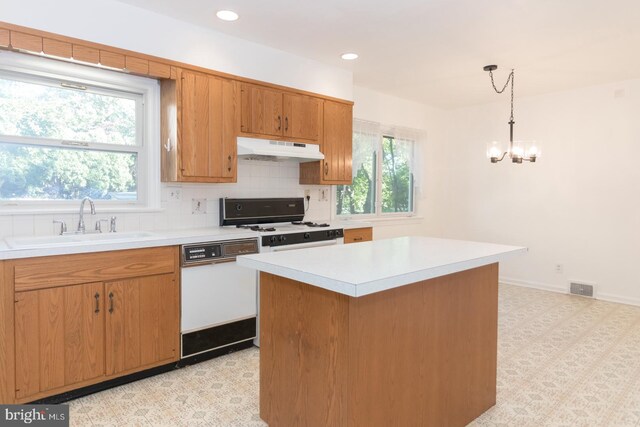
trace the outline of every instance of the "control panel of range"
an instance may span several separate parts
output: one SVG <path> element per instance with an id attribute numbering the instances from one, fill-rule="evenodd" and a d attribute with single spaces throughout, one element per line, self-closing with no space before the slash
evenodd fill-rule
<path id="1" fill-rule="evenodd" d="M 334 229 L 330 230 L 313 231 L 284 234 L 278 235 L 262 236 L 262 246 L 267 246 L 271 247 L 305 243 L 332 240 L 343 238 L 343 229 Z"/>
<path id="2" fill-rule="evenodd" d="M 241 255 L 258 253 L 258 242 L 256 238 L 250 239 L 243 239 L 214 242 L 210 242 L 186 245 L 182 245 L 182 266 L 188 266 L 208 263 L 227 262 L 234 261 L 237 256 Z"/>

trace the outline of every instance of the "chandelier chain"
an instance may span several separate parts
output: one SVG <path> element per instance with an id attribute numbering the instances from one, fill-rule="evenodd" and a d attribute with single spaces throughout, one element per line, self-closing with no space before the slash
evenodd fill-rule
<path id="1" fill-rule="evenodd" d="M 497 94 L 502 94 L 511 81 L 511 111 L 510 120 L 513 121 L 514 119 L 514 79 L 515 81 L 514 69 L 512 69 L 510 73 L 506 82 L 501 90 L 498 89 L 495 83 L 493 74 L 492 70 L 489 70 L 492 85 Z"/>

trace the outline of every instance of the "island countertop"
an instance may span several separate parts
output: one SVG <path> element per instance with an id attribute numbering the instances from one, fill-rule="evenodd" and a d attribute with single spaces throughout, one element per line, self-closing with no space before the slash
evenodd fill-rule
<path id="1" fill-rule="evenodd" d="M 237 258 L 237 264 L 283 277 L 306 283 L 353 297 L 358 297 L 453 273 L 502 261 L 527 251 L 526 247 L 510 246 L 497 244 L 416 236 L 410 236 L 353 244 L 329 246 L 242 256 Z"/>

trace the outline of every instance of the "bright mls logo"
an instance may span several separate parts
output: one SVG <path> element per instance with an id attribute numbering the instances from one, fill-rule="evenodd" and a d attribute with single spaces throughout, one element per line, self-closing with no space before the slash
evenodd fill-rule
<path id="1" fill-rule="evenodd" d="M 2 416 L 0 419 L 0 426 L 22 426 L 29 425 L 47 427 L 69 427 L 69 407 L 66 405 L 0 405 Z"/>

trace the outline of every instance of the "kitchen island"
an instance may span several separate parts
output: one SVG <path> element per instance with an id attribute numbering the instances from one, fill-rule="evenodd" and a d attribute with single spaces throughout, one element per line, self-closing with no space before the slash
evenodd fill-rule
<path id="1" fill-rule="evenodd" d="M 464 426 L 495 404 L 496 386 L 498 283 L 498 262 L 527 251 L 521 247 L 423 237 L 404 237 L 363 243 L 243 256 L 237 259 L 238 264 L 260 270 L 260 342 L 260 416 L 271 426 L 305 425 L 310 426 Z"/>

